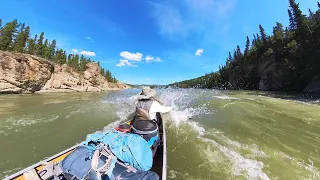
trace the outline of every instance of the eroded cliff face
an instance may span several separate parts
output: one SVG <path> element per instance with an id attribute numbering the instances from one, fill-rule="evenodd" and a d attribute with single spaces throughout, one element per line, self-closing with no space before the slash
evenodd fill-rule
<path id="1" fill-rule="evenodd" d="M 8 94 L 11 93 L 31 93 L 40 92 L 38 93 L 47 92 L 89 92 L 94 91 L 117 90 L 129 88 L 128 86 L 122 83 L 111 83 L 107 81 L 105 77 L 100 74 L 100 68 L 97 63 L 87 63 L 85 72 L 79 72 L 65 64 L 61 65 L 53 63 L 42 58 L 30 55 L 0 51 L 0 93 Z"/>

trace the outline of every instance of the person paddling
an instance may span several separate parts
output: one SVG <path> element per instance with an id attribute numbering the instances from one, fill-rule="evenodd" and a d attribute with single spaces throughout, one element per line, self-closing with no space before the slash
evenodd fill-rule
<path id="1" fill-rule="evenodd" d="M 145 87 L 141 90 L 143 91 L 137 96 L 138 101 L 136 103 L 136 112 L 135 121 L 136 119 L 143 120 L 156 120 L 157 122 L 157 116 L 161 115 L 158 113 L 166 113 L 172 110 L 172 107 L 169 106 L 169 107 L 163 105 L 159 100 L 155 99 L 156 92 L 155 90 L 150 88 L 151 87 Z"/>

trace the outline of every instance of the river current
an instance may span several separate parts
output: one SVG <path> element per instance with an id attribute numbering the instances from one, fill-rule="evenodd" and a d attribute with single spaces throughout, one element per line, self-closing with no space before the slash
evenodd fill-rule
<path id="1" fill-rule="evenodd" d="M 173 111 L 163 115 L 167 128 L 168 179 L 218 179 L 245 179 L 256 180 L 308 179 L 313 180 L 320 179 L 320 112 L 319 99 L 308 100 L 294 96 L 288 96 L 263 92 L 206 90 L 192 89 L 169 89 L 158 89 L 158 97 L 164 104 L 173 106 Z M 21 95 L 0 95 L 0 179 L 72 146 L 84 140 L 87 134 L 106 128 L 111 128 L 131 116 L 134 109 L 133 101 L 131 97 L 137 94 L 138 90 L 119 91 L 96 93 L 68 93 Z"/>

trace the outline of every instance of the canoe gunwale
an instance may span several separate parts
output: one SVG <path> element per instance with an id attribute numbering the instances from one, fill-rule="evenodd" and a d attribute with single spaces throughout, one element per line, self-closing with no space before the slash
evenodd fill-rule
<path id="1" fill-rule="evenodd" d="M 11 175 L 4 178 L 4 180 L 10 180 L 20 176 L 26 172 L 32 169 L 34 169 L 42 165 L 44 165 L 44 162 L 49 162 L 60 156 L 73 150 L 80 145 L 78 144 L 74 146 L 50 157 L 45 159 L 45 160 L 39 162 L 26 168 L 19 171 Z"/>
<path id="2" fill-rule="evenodd" d="M 163 165 L 162 170 L 162 180 L 166 180 L 167 174 L 167 152 L 166 141 L 166 137 L 165 124 L 164 120 L 162 120 L 162 124 L 163 128 L 162 127 L 163 131 L 162 129 L 163 146 L 163 162 L 162 167 Z"/>

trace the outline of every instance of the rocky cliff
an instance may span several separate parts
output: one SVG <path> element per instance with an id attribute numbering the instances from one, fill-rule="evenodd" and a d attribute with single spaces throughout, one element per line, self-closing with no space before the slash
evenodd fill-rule
<path id="1" fill-rule="evenodd" d="M 85 72 L 79 72 L 65 64 L 61 65 L 53 63 L 42 58 L 26 54 L 15 53 L 0 51 L 0 93 L 8 94 L 11 93 L 17 93 L 56 92 L 89 92 L 94 91 L 117 90 L 129 88 L 128 86 L 120 82 L 116 83 L 108 82 L 105 77 L 100 74 L 100 68 L 97 63 L 87 63 Z"/>

